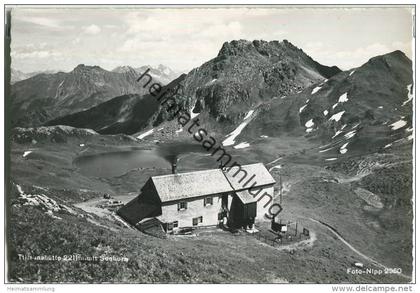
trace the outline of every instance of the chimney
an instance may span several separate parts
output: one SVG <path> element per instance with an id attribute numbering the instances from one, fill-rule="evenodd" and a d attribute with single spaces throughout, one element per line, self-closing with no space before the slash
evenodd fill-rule
<path id="1" fill-rule="evenodd" d="M 177 172 L 177 162 L 176 161 L 172 163 L 172 174 L 176 174 Z"/>

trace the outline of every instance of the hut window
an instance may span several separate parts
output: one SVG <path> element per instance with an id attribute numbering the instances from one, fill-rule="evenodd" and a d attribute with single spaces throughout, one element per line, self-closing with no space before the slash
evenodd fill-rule
<path id="1" fill-rule="evenodd" d="M 183 201 L 184 202 L 179 202 L 178 205 L 178 211 L 185 210 L 187 209 L 187 202 Z"/>
<path id="2" fill-rule="evenodd" d="M 198 224 L 203 222 L 203 218 L 201 215 L 200 217 L 194 218 L 193 219 L 193 226 L 197 226 Z"/>
<path id="3" fill-rule="evenodd" d="M 205 197 L 204 200 L 204 206 L 211 205 L 213 204 L 213 197 Z"/>
<path id="4" fill-rule="evenodd" d="M 173 229 L 178 228 L 178 221 L 174 221 L 173 224 L 173 228 L 175 228 Z"/>

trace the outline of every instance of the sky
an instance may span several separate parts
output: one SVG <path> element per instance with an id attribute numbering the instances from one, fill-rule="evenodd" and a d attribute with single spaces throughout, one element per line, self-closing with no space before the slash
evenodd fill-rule
<path id="1" fill-rule="evenodd" d="M 292 7 L 288 6 L 266 7 L 201 7 L 161 8 L 140 6 L 120 7 L 22 7 L 12 7 L 11 35 L 12 39 L 11 48 L 12 68 L 25 72 L 52 70 L 70 71 L 79 64 L 96 65 L 108 70 L 123 65 L 138 67 L 145 65 L 154 66 L 163 64 L 179 72 L 187 72 L 209 60 L 216 57 L 224 42 L 238 39 L 257 40 L 287 40 L 302 49 L 315 60 L 325 65 L 336 65 L 344 70 L 360 66 L 372 57 L 399 49 L 412 59 L 412 8 L 395 6 L 391 7 Z"/>

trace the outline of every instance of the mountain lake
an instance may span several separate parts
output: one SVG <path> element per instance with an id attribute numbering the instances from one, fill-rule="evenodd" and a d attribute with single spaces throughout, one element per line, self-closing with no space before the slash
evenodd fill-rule
<path id="1" fill-rule="evenodd" d="M 217 163 L 215 158 L 211 157 L 209 153 L 199 144 L 181 143 L 178 142 L 174 143 L 166 143 L 158 145 L 149 149 L 135 149 L 122 151 L 102 153 L 77 157 L 72 164 L 78 167 L 81 174 L 91 177 L 97 177 L 106 178 L 120 176 L 131 170 L 139 168 L 166 168 L 171 169 L 172 162 L 176 161 L 178 166 L 188 166 L 193 162 L 189 162 L 190 158 L 194 158 L 194 166 L 197 161 L 201 167 L 212 167 L 217 168 Z"/>

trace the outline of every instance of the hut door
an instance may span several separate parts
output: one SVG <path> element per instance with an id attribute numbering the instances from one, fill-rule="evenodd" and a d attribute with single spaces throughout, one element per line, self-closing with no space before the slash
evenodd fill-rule
<path id="1" fill-rule="evenodd" d="M 223 195 L 222 198 L 222 210 L 227 211 L 228 209 L 228 195 Z"/>
<path id="2" fill-rule="evenodd" d="M 228 195 L 224 195 L 220 198 L 222 198 L 221 207 L 218 216 L 219 223 L 227 224 L 223 221 L 228 217 Z"/>

